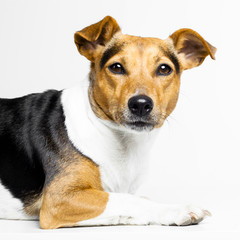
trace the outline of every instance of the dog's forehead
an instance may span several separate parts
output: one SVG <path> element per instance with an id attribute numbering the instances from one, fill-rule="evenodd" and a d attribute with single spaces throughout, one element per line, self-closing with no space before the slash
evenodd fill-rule
<path id="1" fill-rule="evenodd" d="M 129 50 L 130 48 L 138 50 L 142 52 L 149 51 L 154 51 L 154 50 L 158 52 L 161 51 L 165 52 L 168 48 L 168 44 L 169 45 L 167 41 L 158 38 L 142 37 L 138 36 L 126 35 L 120 34 L 113 38 L 113 40 L 111 43 L 112 46 L 115 45 L 121 46 L 121 50 Z"/>

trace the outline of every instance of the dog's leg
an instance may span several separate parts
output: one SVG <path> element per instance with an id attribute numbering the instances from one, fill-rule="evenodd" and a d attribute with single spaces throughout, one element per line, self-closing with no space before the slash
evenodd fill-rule
<path id="1" fill-rule="evenodd" d="M 41 208 L 40 213 L 40 224 L 42 228 L 54 228 L 76 226 L 105 225 L 130 224 L 135 225 L 160 224 L 167 225 L 175 224 L 178 225 L 187 225 L 200 222 L 206 216 L 208 212 L 196 207 L 179 207 L 167 205 L 162 205 L 152 201 L 134 195 L 122 193 L 110 193 L 104 192 L 102 188 L 100 175 L 98 167 L 93 162 L 82 156 L 79 159 L 79 155 L 71 156 L 71 159 L 76 159 L 77 161 L 71 163 L 67 162 L 68 166 L 62 168 L 61 172 L 44 188 Z"/>
<path id="2" fill-rule="evenodd" d="M 165 225 L 185 225 L 196 224 L 202 221 L 206 216 L 211 214 L 206 210 L 200 208 L 191 206 L 184 206 L 166 205 L 157 203 L 144 198 L 143 198 L 129 194 L 117 193 L 110 193 L 109 196 L 108 202 L 104 211 L 102 214 L 95 218 L 83 221 L 78 222 L 77 225 L 80 226 L 108 225 L 116 225 L 120 224 L 139 225 L 158 224 Z"/>
<path id="3" fill-rule="evenodd" d="M 152 201 L 136 196 L 130 194 L 116 193 L 108 193 L 94 189 L 80 190 L 82 191 L 60 194 L 57 199 L 53 195 L 49 195 L 43 203 L 40 216 L 40 224 L 42 228 L 54 228 L 76 226 L 86 226 L 109 225 L 117 225 L 121 224 L 126 225 L 146 225 L 151 224 L 174 225 L 189 225 L 198 223 L 204 219 L 209 213 L 208 211 L 196 207 L 188 206 L 182 207 L 167 205 L 162 205 Z"/>

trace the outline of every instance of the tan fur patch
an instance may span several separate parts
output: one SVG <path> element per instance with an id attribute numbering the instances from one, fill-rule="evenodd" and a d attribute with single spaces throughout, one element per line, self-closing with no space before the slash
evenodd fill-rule
<path id="1" fill-rule="evenodd" d="M 72 153 L 66 157 L 72 161 L 70 165 L 65 161 L 67 166 L 63 166 L 63 169 L 61 173 L 55 177 L 51 184 L 44 189 L 42 207 L 40 213 L 40 224 L 41 228 L 48 229 L 63 227 L 75 226 L 77 222 L 95 217 L 101 214 L 105 209 L 108 199 L 108 193 L 101 191 L 103 190 L 101 184 L 100 175 L 98 167 L 91 161 L 77 153 Z"/>

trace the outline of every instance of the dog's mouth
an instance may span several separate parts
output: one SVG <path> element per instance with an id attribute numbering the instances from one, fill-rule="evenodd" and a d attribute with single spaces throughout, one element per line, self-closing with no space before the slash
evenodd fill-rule
<path id="1" fill-rule="evenodd" d="M 140 131 L 138 132 L 143 131 L 151 131 L 154 127 L 155 124 L 149 122 L 141 121 L 133 121 L 129 122 L 126 122 L 124 125 L 128 128 L 130 128 L 131 130 Z"/>

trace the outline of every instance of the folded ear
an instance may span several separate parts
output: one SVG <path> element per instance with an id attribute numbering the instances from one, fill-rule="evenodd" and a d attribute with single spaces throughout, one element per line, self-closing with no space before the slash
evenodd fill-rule
<path id="1" fill-rule="evenodd" d="M 79 52 L 91 61 L 94 61 L 99 46 L 104 46 L 113 36 L 116 32 L 120 31 L 120 28 L 115 19 L 107 15 L 104 19 L 99 22 L 89 26 L 75 33 L 74 37 L 75 43 L 77 46 Z"/>
<path id="2" fill-rule="evenodd" d="M 217 49 L 210 44 L 206 41 L 196 32 L 190 29 L 183 28 L 173 33 L 170 37 L 172 40 L 180 61 L 183 68 L 183 70 L 188 69 L 199 66 L 204 60 L 206 56 L 210 55 L 212 59 L 215 59 L 215 54 Z"/>

